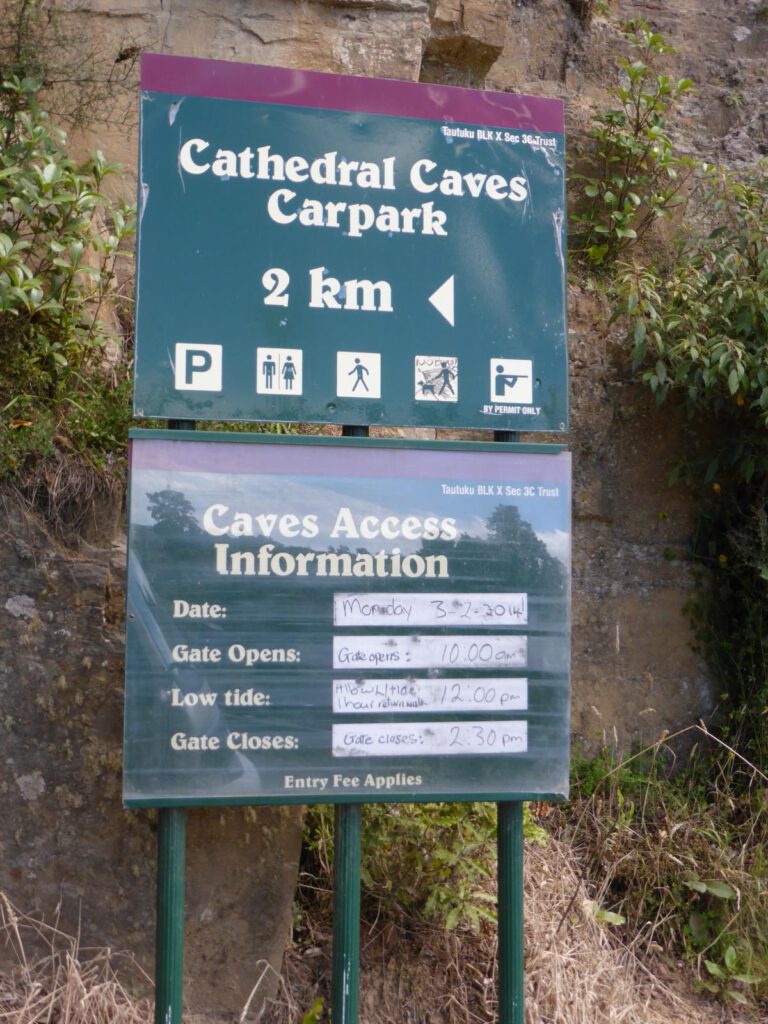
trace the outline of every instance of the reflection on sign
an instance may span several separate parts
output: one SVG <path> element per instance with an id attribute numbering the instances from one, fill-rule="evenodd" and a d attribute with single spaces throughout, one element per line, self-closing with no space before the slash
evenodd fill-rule
<path id="1" fill-rule="evenodd" d="M 522 453 L 485 446 L 358 446 L 348 439 L 314 438 L 271 444 L 266 436 L 137 432 L 132 441 L 126 674 L 125 799 L 131 805 L 368 800 L 513 799 L 566 793 L 568 761 L 568 632 L 569 462 L 567 454 Z M 279 369 L 281 353 L 268 351 Z"/>

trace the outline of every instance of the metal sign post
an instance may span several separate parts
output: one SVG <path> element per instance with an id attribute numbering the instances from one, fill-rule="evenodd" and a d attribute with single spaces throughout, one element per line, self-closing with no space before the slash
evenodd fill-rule
<path id="1" fill-rule="evenodd" d="M 158 812 L 158 842 L 156 919 L 155 1024 L 181 1024 L 183 1004 L 184 899 L 185 895 L 185 810 L 181 808 L 160 808 Z"/>
<path id="2" fill-rule="evenodd" d="M 502 801 L 497 803 L 497 897 L 498 919 L 498 990 L 499 1024 L 525 1024 L 524 939 L 524 828 L 523 803 L 519 801 Z M 494 432 L 494 441 L 504 443 L 516 443 L 520 440 L 518 432 L 498 430 Z"/>
<path id="3" fill-rule="evenodd" d="M 134 407 L 137 416 L 174 419 L 181 432 L 132 432 L 124 792 L 125 805 L 159 808 L 157 1024 L 180 1024 L 183 945 L 184 806 L 324 802 L 335 804 L 333 1011 L 341 1024 L 356 1024 L 358 1013 L 361 807 L 368 801 L 490 800 L 498 803 L 500 1023 L 523 1024 L 523 799 L 565 799 L 568 786 L 570 462 L 558 446 L 516 444 L 518 430 L 563 433 L 568 429 L 563 111 L 556 100 L 147 54 L 142 61 L 142 134 Z M 195 420 L 355 423 L 341 438 L 185 433 L 182 427 Z M 493 429 L 500 444 L 388 441 L 366 437 L 368 424 Z"/>
<path id="4" fill-rule="evenodd" d="M 199 805 L 326 802 L 338 804 L 334 997 L 343 1020 L 355 1024 L 359 954 L 360 804 L 373 801 L 491 800 L 499 802 L 500 980 L 502 999 L 522 1007 L 522 799 L 564 799 L 568 777 L 568 621 L 569 455 L 554 446 L 234 434 L 132 431 L 124 794 L 128 806 L 180 807 Z M 162 977 L 159 995 L 171 1006 Z"/>

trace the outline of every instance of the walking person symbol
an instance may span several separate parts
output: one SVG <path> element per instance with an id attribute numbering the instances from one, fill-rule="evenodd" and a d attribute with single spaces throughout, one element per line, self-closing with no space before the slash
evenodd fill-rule
<path id="1" fill-rule="evenodd" d="M 293 390 L 293 382 L 296 376 L 296 367 L 292 360 L 292 358 L 290 355 L 286 357 L 285 363 L 282 369 L 282 376 L 287 390 Z"/>
<path id="2" fill-rule="evenodd" d="M 361 384 L 367 393 L 369 390 L 364 378 L 369 372 L 367 368 L 362 364 L 360 359 L 357 356 L 354 360 L 354 367 L 349 371 L 348 376 L 352 375 L 356 375 L 352 388 L 353 392 L 357 390 L 358 385 Z"/>
<path id="3" fill-rule="evenodd" d="M 442 395 L 448 390 L 450 394 L 455 395 L 451 382 L 452 379 L 456 379 L 457 374 L 451 370 L 447 362 L 441 362 L 441 369 L 435 380 L 441 380 L 442 382 L 438 395 Z"/>

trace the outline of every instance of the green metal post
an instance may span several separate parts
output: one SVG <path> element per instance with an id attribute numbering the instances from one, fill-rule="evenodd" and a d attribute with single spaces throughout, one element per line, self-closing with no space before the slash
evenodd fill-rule
<path id="1" fill-rule="evenodd" d="M 183 972 L 185 862 L 185 810 L 177 808 L 158 809 L 158 852 L 157 887 L 155 1024 L 182 1024 L 182 994 Z"/>
<path id="2" fill-rule="evenodd" d="M 360 804 L 336 804 L 335 809 L 334 854 L 333 953 L 332 970 L 332 1010 L 334 1024 L 357 1024 L 359 1007 L 360 915 L 361 809 Z"/>
<path id="3" fill-rule="evenodd" d="M 497 804 L 497 854 L 498 874 L 499 1024 L 524 1024 L 525 1011 L 524 996 L 524 912 L 523 863 L 524 855 L 523 802 L 505 801 Z M 511 431 L 494 431 L 494 441 L 513 443 L 519 441 L 519 433 Z"/>
<path id="4" fill-rule="evenodd" d="M 360 915 L 360 883 L 362 806 L 358 804 L 336 804 L 335 808 L 334 827 L 334 889 L 333 912 L 332 1007 L 334 1024 L 357 1024 L 359 1011 Z M 366 426 L 343 425 L 342 436 L 359 437 L 370 436 Z"/>
<path id="5" fill-rule="evenodd" d="M 183 808 L 159 808 L 158 813 L 158 845 L 155 954 L 155 1024 L 182 1024 L 183 986 L 184 916 L 186 816 Z M 168 420 L 169 430 L 195 430 L 195 421 L 181 420 Z"/>
<path id="6" fill-rule="evenodd" d="M 499 1024 L 524 1024 L 524 914 L 523 869 L 524 846 L 523 835 L 523 803 L 518 801 L 498 802 L 497 810 L 498 894 L 499 1000 Z"/>

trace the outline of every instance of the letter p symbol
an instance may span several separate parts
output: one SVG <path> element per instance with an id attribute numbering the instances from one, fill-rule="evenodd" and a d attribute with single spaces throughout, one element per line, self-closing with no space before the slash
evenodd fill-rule
<path id="1" fill-rule="evenodd" d="M 185 343 L 176 343 L 175 348 L 174 379 L 176 390 L 218 392 L 222 391 L 222 346 Z"/>

